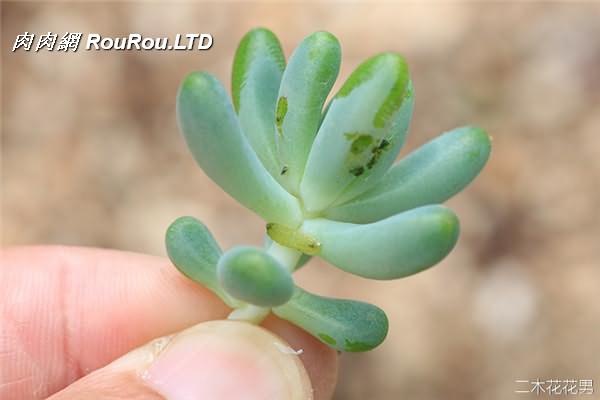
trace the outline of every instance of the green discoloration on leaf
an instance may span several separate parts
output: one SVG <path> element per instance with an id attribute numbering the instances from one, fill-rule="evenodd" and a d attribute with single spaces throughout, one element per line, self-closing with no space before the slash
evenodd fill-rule
<path id="1" fill-rule="evenodd" d="M 211 75 L 205 72 L 198 72 L 194 73 L 191 73 L 187 75 L 181 85 L 182 91 L 185 90 L 189 91 L 192 90 L 201 91 L 210 88 L 210 81 L 213 77 Z"/>
<path id="2" fill-rule="evenodd" d="M 316 47 L 310 48 L 308 56 L 309 60 L 315 60 L 319 57 L 320 53 L 320 49 Z"/>
<path id="3" fill-rule="evenodd" d="M 381 156 L 384 151 L 389 147 L 390 143 L 387 139 L 382 139 L 378 145 L 372 148 L 372 155 L 368 162 L 367 162 L 366 166 L 368 169 L 372 169 Z"/>
<path id="4" fill-rule="evenodd" d="M 312 237 L 301 232 L 297 229 L 290 228 L 280 224 L 272 223 L 268 223 L 266 229 L 269 237 L 276 242 L 284 246 L 292 248 L 309 255 L 317 255 L 320 251 L 321 244 Z"/>
<path id="5" fill-rule="evenodd" d="M 361 176 L 368 169 L 372 169 L 375 165 L 385 150 L 389 148 L 390 142 L 386 139 L 381 139 L 379 143 L 371 148 L 371 155 L 365 165 L 355 165 L 348 170 L 349 173 L 357 177 Z M 350 156 L 349 161 L 351 162 L 356 159 L 356 157 L 361 155 L 372 145 L 373 141 L 372 136 L 355 132 L 353 133 L 346 133 L 345 135 L 348 140 L 352 140 L 350 151 Z"/>
<path id="6" fill-rule="evenodd" d="M 342 87 L 335 98 L 342 98 L 347 96 L 356 88 L 373 78 L 383 64 L 391 64 L 395 73 L 394 82 L 383 103 L 375 115 L 373 121 L 374 128 L 382 128 L 386 127 L 389 121 L 395 114 L 398 110 L 406 97 L 405 95 L 408 82 L 408 67 L 405 61 L 400 55 L 393 53 L 384 53 L 371 58 L 354 71 Z"/>
<path id="7" fill-rule="evenodd" d="M 283 135 L 282 127 L 284 119 L 287 113 L 288 105 L 287 98 L 285 97 L 280 97 L 277 104 L 276 113 L 276 124 L 278 132 L 280 136 L 284 136 Z"/>
<path id="8" fill-rule="evenodd" d="M 346 339 L 345 342 L 345 351 L 350 352 L 361 352 L 371 350 L 373 347 L 369 344 L 358 341 L 354 342 L 350 340 Z"/>
<path id="9" fill-rule="evenodd" d="M 358 69 L 353 72 L 337 94 L 336 97 L 341 98 L 348 96 L 354 89 L 362 84 L 372 78 L 374 71 L 379 61 L 377 56 L 375 56 L 363 63 Z"/>
<path id="10" fill-rule="evenodd" d="M 318 336 L 321 340 L 328 344 L 333 346 L 337 343 L 335 339 L 332 337 L 324 333 L 319 333 Z"/>
<path id="11" fill-rule="evenodd" d="M 412 111 L 412 98 L 406 100 L 405 95 L 410 83 L 406 63 L 398 54 L 384 53 L 367 60 L 354 71 L 331 102 L 331 106 L 320 128 L 306 165 L 298 195 L 302 198 L 304 208 L 311 212 L 320 213 L 335 205 L 346 202 L 371 188 L 393 163 L 404 142 Z"/>
<path id="12" fill-rule="evenodd" d="M 455 242 L 460 230 L 460 223 L 457 216 L 452 213 L 448 213 L 442 218 L 440 218 L 440 229 L 443 234 L 444 235 L 451 240 Z"/>
<path id="13" fill-rule="evenodd" d="M 350 152 L 355 155 L 359 155 L 363 153 L 373 142 L 373 137 L 368 134 L 363 134 L 356 132 L 358 133 L 346 133 L 345 136 L 350 139 L 350 137 L 352 141 L 350 149 Z"/>
<path id="14" fill-rule="evenodd" d="M 367 134 L 363 134 L 359 132 L 350 132 L 343 135 L 349 140 L 353 140 L 350 147 L 350 155 L 349 160 L 350 162 L 355 161 L 357 156 L 361 156 L 372 145 L 374 140 L 372 136 Z M 387 139 L 381 139 L 379 143 L 371 148 L 371 155 L 365 165 L 355 165 L 349 169 L 349 173 L 357 177 L 362 175 L 366 169 L 372 169 L 385 150 L 389 147 L 390 143 Z"/>
<path id="15" fill-rule="evenodd" d="M 358 177 L 364 173 L 365 169 L 363 166 L 358 166 L 350 169 L 349 172 L 351 174 Z"/>
<path id="16" fill-rule="evenodd" d="M 395 67 L 396 77 L 395 83 L 389 92 L 384 102 L 374 117 L 373 123 L 376 128 L 384 128 L 400 108 L 403 102 L 406 97 L 405 94 L 408 82 L 408 66 L 401 56 L 389 53 L 388 57 L 396 63 Z"/>
<path id="17" fill-rule="evenodd" d="M 285 67 L 285 60 L 280 43 L 275 35 L 270 30 L 263 28 L 256 28 L 247 33 L 242 39 L 239 45 L 234 58 L 232 73 L 232 97 L 235 110 L 239 112 L 240 102 L 240 93 L 246 79 L 247 73 L 253 61 L 257 57 L 269 57 L 275 62 L 282 72 Z"/>
<path id="18" fill-rule="evenodd" d="M 309 60 L 314 61 L 318 60 L 323 54 L 322 52 L 322 48 L 327 46 L 331 43 L 335 43 L 339 48 L 339 44 L 337 38 L 332 34 L 328 32 L 324 31 L 318 31 L 309 36 L 309 37 L 313 44 L 309 51 L 308 58 Z"/>
<path id="19" fill-rule="evenodd" d="M 325 211 L 324 216 L 333 220 L 363 224 L 377 221 L 414 208 L 429 204 L 441 204 L 466 187 L 477 175 L 484 166 L 490 154 L 491 144 L 488 135 L 479 128 L 467 126 L 447 132 L 412 152 L 389 170 L 379 182 L 370 190 L 343 205 Z"/>

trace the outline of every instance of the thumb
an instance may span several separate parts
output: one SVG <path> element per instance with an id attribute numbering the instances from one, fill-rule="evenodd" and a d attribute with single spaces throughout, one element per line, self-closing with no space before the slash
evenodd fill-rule
<path id="1" fill-rule="evenodd" d="M 171 400 L 204 399 L 290 400 L 301 399 L 312 399 L 312 389 L 306 370 L 298 357 L 281 338 L 262 328 L 248 323 L 231 321 L 213 321 L 200 324 L 174 335 L 157 339 L 131 352 L 74 383 L 49 399 L 58 400 L 93 398 L 98 399 L 164 399 Z"/>

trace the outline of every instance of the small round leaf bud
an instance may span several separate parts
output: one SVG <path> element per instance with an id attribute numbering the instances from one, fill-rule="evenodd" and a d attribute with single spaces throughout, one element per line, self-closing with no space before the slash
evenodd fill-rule
<path id="1" fill-rule="evenodd" d="M 272 307 L 284 304 L 292 297 L 294 285 L 290 272 L 274 258 L 262 250 L 251 247 L 236 247 L 223 254 L 217 265 L 217 275 L 220 283 L 227 293 L 237 299 L 262 307 Z"/>

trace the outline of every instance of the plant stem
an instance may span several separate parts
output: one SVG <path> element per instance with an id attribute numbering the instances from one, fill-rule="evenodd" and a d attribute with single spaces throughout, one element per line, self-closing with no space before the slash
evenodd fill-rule
<path id="1" fill-rule="evenodd" d="M 229 314 L 228 319 L 233 320 L 245 321 L 255 324 L 260 324 L 265 317 L 270 313 L 270 308 L 261 307 L 246 303 L 242 303 L 239 307 L 236 308 Z M 266 253 L 270 255 L 275 259 L 291 273 L 293 272 L 302 254 L 301 252 L 281 245 L 273 241 L 272 241 Z"/>
<path id="2" fill-rule="evenodd" d="M 265 317 L 270 313 L 270 308 L 261 307 L 246 303 L 240 307 L 235 309 L 229 314 L 228 319 L 233 320 L 249 322 L 255 324 L 260 324 Z"/>
<path id="3" fill-rule="evenodd" d="M 277 260 L 281 265 L 287 268 L 290 273 L 294 271 L 297 264 L 302 254 L 302 253 L 294 249 L 289 248 L 281 245 L 274 241 L 272 241 L 268 249 L 267 248 L 267 253 Z"/>

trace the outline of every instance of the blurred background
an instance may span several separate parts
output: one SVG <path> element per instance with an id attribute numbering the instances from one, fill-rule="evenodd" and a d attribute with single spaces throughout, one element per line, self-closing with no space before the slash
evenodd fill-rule
<path id="1" fill-rule="evenodd" d="M 594 379 L 595 392 L 600 393 L 600 104 L 600 3 L 559 4 L 477 3 L 221 3 L 2 3 L 2 245 L 49 243 L 105 247 L 164 255 L 163 234 L 170 222 L 180 215 L 194 215 L 205 222 L 223 247 L 261 243 L 265 223 L 228 197 L 195 165 L 176 127 L 174 111 L 177 85 L 189 71 L 208 70 L 229 86 L 231 62 L 239 39 L 253 26 L 267 26 L 279 36 L 287 56 L 304 36 L 316 30 L 329 30 L 341 40 L 344 59 L 336 88 L 362 60 L 378 52 L 392 50 L 404 54 L 411 68 L 417 100 L 410 137 L 401 156 L 447 129 L 470 123 L 486 128 L 493 137 L 493 156 L 481 176 L 464 192 L 448 202 L 462 220 L 462 234 L 456 249 L 437 267 L 402 281 L 376 282 L 351 276 L 315 259 L 297 275 L 301 285 L 317 293 L 368 300 L 387 311 L 391 323 L 389 336 L 382 346 L 366 354 L 342 354 L 337 399 L 498 399 L 534 397 L 513 392 L 525 388 L 514 380 L 553 379 Z M 212 33 L 214 41 L 211 51 L 146 51 L 10 52 L 17 34 L 25 33 L 96 32 L 108 37 L 135 33 L 161 37 L 189 33 Z"/>

